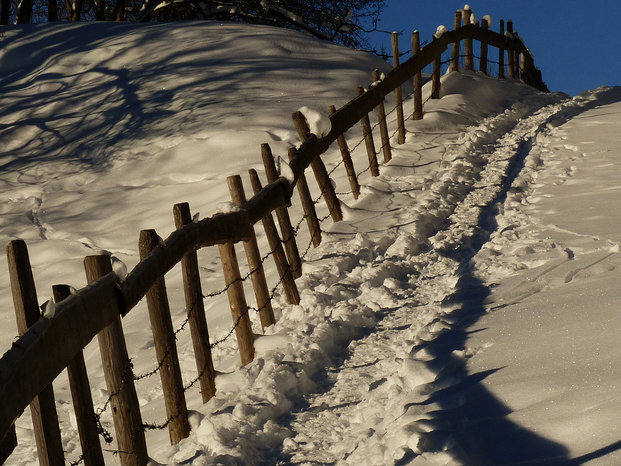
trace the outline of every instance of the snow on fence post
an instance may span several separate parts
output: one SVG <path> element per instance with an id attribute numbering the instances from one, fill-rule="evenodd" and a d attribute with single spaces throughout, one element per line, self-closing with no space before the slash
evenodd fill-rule
<path id="1" fill-rule="evenodd" d="M 117 440 L 117 447 L 120 461 L 123 466 L 138 466 L 146 465 L 149 460 L 147 450 L 140 409 L 134 383 L 132 366 L 128 354 L 122 327 L 120 313 L 116 320 L 98 334 L 98 339 L 107 390 L 111 396 L 110 402 Z M 112 272 L 110 257 L 105 254 L 95 256 L 87 256 L 84 260 L 85 273 L 89 284 Z"/>
<path id="2" fill-rule="evenodd" d="M 316 212 L 306 178 L 304 173 L 301 173 L 296 183 L 297 189 L 303 209 L 306 220 L 314 247 L 318 247 L 322 240 L 320 224 Z M 292 161 L 296 156 L 296 148 L 290 148 L 288 152 L 289 161 Z"/>
<path id="3" fill-rule="evenodd" d="M 382 147 L 383 154 L 384 158 L 384 163 L 389 162 L 392 157 L 389 137 L 387 124 L 386 119 L 384 100 L 383 100 L 378 104 L 377 109 L 378 122 L 379 122 Z M 378 69 L 374 69 L 372 73 L 372 78 L 373 82 L 378 82 L 380 79 L 380 74 Z"/>
<path id="4" fill-rule="evenodd" d="M 419 69 L 419 71 L 415 73 L 413 79 L 414 94 L 413 101 L 414 103 L 413 120 L 419 120 L 423 118 L 422 88 L 422 73 Z M 412 54 L 414 55 L 420 53 L 421 48 L 420 45 L 420 38 L 419 31 L 415 30 L 412 34 Z"/>
<path id="5" fill-rule="evenodd" d="M 24 335 L 30 327 L 41 318 L 35 285 L 26 244 L 23 240 L 12 240 L 7 247 L 7 253 L 9 274 L 19 336 Z M 32 419 L 39 461 L 43 465 L 64 465 L 64 455 L 57 415 L 52 383 L 41 391 L 30 403 Z M 37 368 L 33 366 L 33 377 L 37 376 Z"/>
<path id="6" fill-rule="evenodd" d="M 271 212 L 261 219 L 270 249 L 273 253 L 274 259 L 279 276 L 282 281 L 286 296 L 290 304 L 299 304 L 300 298 L 298 290 L 283 248 Z M 249 175 L 254 194 L 258 194 L 261 190 L 262 186 L 256 170 L 250 168 Z"/>
<path id="7" fill-rule="evenodd" d="M 97 420 L 94 410 L 89 380 L 85 363 L 83 353 L 81 350 L 67 366 L 67 371 L 79 436 L 84 461 L 87 466 L 96 465 L 104 466 L 105 464 L 99 438 Z M 54 285 L 52 289 L 54 301 L 58 303 L 71 295 L 69 285 Z"/>
<path id="8" fill-rule="evenodd" d="M 365 142 L 369 164 L 370 171 L 373 176 L 379 176 L 379 170 L 371 126 L 368 114 L 365 114 L 360 121 Z M 365 91 L 360 85 L 357 89 L 358 96 L 363 95 Z"/>
<path id="9" fill-rule="evenodd" d="M 185 300 L 189 321 L 190 330 L 196 362 L 202 400 L 204 404 L 216 394 L 215 374 L 203 301 L 203 296 L 200 279 L 198 261 L 196 251 L 191 251 L 186 254 L 181 261 Z M 178 203 L 173 208 L 173 214 L 176 228 L 180 229 L 185 225 L 192 223 L 192 217 L 188 203 Z"/>
<path id="10" fill-rule="evenodd" d="M 405 126 L 403 108 L 402 86 L 398 85 L 395 90 L 396 105 L 397 111 L 398 137 L 398 144 L 405 144 Z M 400 63 L 398 39 L 398 33 L 394 31 L 391 35 L 393 58 L 393 69 L 398 67 Z M 388 160 L 386 160 L 386 154 L 384 151 L 384 162 L 389 161 L 391 157 L 390 154 Z M 388 143 L 388 148 L 390 151 L 390 146 Z"/>
<path id="11" fill-rule="evenodd" d="M 499 47 L 499 58 L 498 60 L 499 64 L 498 79 L 504 79 L 505 75 L 504 71 L 504 67 L 505 51 L 503 47 Z M 506 35 L 505 34 L 505 24 L 503 19 L 501 19 L 499 25 L 499 34 L 502 36 Z"/>
<path id="12" fill-rule="evenodd" d="M 470 36 L 464 39 L 465 61 L 465 69 L 470 71 L 474 71 L 474 61 L 473 44 L 473 40 Z M 469 7 L 464 9 L 464 25 L 470 25 L 472 17 L 472 12 Z"/>
<path id="13" fill-rule="evenodd" d="M 188 437 L 190 430 L 183 384 L 176 346 L 176 340 L 171 317 L 164 276 L 157 279 L 146 293 L 146 299 L 155 347 L 164 397 L 167 417 L 169 421 L 168 427 L 171 444 L 175 445 L 183 439 Z M 139 252 L 141 261 L 145 259 L 159 246 L 160 240 L 154 229 L 140 231 L 139 242 Z"/>
<path id="14" fill-rule="evenodd" d="M 233 323 L 239 348 L 242 365 L 246 365 L 253 361 L 255 352 L 254 343 L 254 337 L 250 320 L 238 263 L 233 243 L 228 242 L 223 244 L 218 244 L 229 301 Z"/>
<path id="15" fill-rule="evenodd" d="M 481 40 L 480 51 L 481 56 L 480 61 L 480 71 L 487 74 L 488 58 L 488 44 Z M 481 21 L 481 27 L 485 32 L 489 27 L 487 18 L 483 18 Z"/>
<path id="16" fill-rule="evenodd" d="M 337 142 L 339 147 L 345 168 L 347 173 L 350 186 L 354 199 L 358 199 L 360 192 L 360 188 L 351 156 L 344 134 L 340 134 L 337 138 Z M 334 105 L 329 106 L 329 115 L 331 116 L 336 113 L 336 109 Z"/>
<path id="17" fill-rule="evenodd" d="M 515 73 L 515 55 L 513 50 L 507 50 L 508 58 L 508 70 L 510 78 L 516 78 Z M 507 35 L 512 38 L 513 32 L 513 24 L 511 20 L 508 20 L 506 26 Z"/>
<path id="18" fill-rule="evenodd" d="M 244 248 L 246 253 L 250 276 L 254 291 L 257 307 L 260 317 L 262 328 L 264 333 L 266 328 L 275 323 L 274 314 L 270 299 L 268 287 L 255 234 L 253 225 L 250 227 L 251 232 L 250 239 L 243 242 Z M 247 202 L 242 180 L 240 175 L 235 175 L 227 177 L 227 183 L 232 200 L 236 205 L 241 206 Z"/>
<path id="19" fill-rule="evenodd" d="M 343 217 L 339 200 L 320 155 L 316 155 L 311 162 L 311 166 L 320 189 L 322 193 L 330 214 L 334 222 L 342 221 Z M 292 114 L 292 118 L 294 122 L 297 131 L 302 143 L 306 142 L 311 133 L 305 117 L 302 112 L 298 111 Z"/>
<path id="20" fill-rule="evenodd" d="M 452 45 L 451 60 L 450 71 L 453 72 L 458 71 L 459 67 L 460 43 L 460 41 L 455 41 Z M 462 22 L 462 14 L 460 10 L 455 11 L 454 24 L 454 30 L 458 30 L 461 26 Z"/>
<path id="21" fill-rule="evenodd" d="M 276 209 L 276 214 L 284 246 L 293 277 L 298 279 L 302 274 L 302 265 L 297 244 L 295 238 L 295 236 L 288 211 L 285 207 L 280 207 Z M 263 163 L 268 182 L 269 183 L 275 182 L 278 178 L 278 174 L 271 149 L 268 143 L 261 144 L 261 151 Z"/>

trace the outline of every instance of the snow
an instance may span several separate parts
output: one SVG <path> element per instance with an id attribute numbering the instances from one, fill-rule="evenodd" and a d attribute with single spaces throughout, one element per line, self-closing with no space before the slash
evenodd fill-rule
<path id="1" fill-rule="evenodd" d="M 318 137 L 324 137 L 330 132 L 332 128 L 330 119 L 328 115 L 316 109 L 310 108 L 307 106 L 303 106 L 298 110 L 303 114 L 310 129 L 310 133 L 315 135 Z"/>
<path id="2" fill-rule="evenodd" d="M 447 28 L 443 25 L 439 25 L 436 30 L 436 31 L 433 35 L 435 39 L 439 39 L 443 35 L 448 32 Z"/>
<path id="3" fill-rule="evenodd" d="M 572 99 L 560 94 L 542 94 L 516 81 L 495 80 L 471 71 L 443 76 L 441 99 L 426 102 L 424 120 L 408 120 L 406 145 L 394 145 L 392 161 L 381 167 L 381 177 L 361 173 L 362 196 L 341 195 L 346 221 L 322 224 L 324 242 L 305 256 L 300 305 L 290 307 L 279 291 L 274 299 L 277 322 L 264 333 L 253 315 L 256 361 L 242 368 L 233 337 L 214 348 L 217 395 L 203 406 L 197 387 L 187 391 L 192 435 L 173 447 L 165 431 L 146 432 L 152 464 L 286 464 L 290 463 L 429 464 L 568 463 L 619 464 L 621 349 L 618 344 L 621 215 L 614 210 L 621 185 L 619 165 L 621 94 L 619 88 L 599 88 Z M 196 219 L 232 208 L 225 177 L 254 168 L 263 176 L 259 144 L 269 141 L 283 177 L 293 179 L 283 155 L 300 142 L 289 115 L 301 106 L 316 135 L 326 131 L 325 110 L 354 98 L 359 85 L 368 86 L 374 67 L 387 72 L 391 67 L 369 56 L 280 29 L 211 23 L 137 25 L 69 24 L 8 27 L 3 41 L 0 104 L 0 194 L 1 198 L 0 239 L 25 238 L 41 300 L 61 281 L 78 288 L 85 286 L 82 257 L 106 250 L 121 278 L 138 262 L 138 230 L 154 227 L 163 238 L 174 229 L 171 206 L 187 200 Z M 124 318 L 123 324 L 136 375 L 148 372 L 157 364 L 143 303 Z M 66 374 L 54 381 L 63 445 L 69 462 L 81 455 Z M 144 422 L 163 422 L 165 414 L 158 376 L 136 382 Z M 8 350 L 16 332 L 6 266 L 0 263 L 0 346 Z M 213 342 L 230 332 L 231 318 L 224 295 L 205 299 L 210 336 Z M 17 423 L 19 445 L 7 464 L 38 463 L 28 408 Z M 199 250 L 204 295 L 224 288 L 217 248 Z M 102 408 L 107 396 L 96 342 L 84 349 L 95 405 Z M 185 320 L 181 275 L 176 268 L 166 278 L 175 329 Z M 184 382 L 197 374 L 188 331 L 177 335 Z M 347 174 L 340 167 L 330 174 L 339 192 L 348 190 Z M 329 171 L 342 161 L 337 146 L 323 157 Z M 365 146 L 351 150 L 357 171 L 364 170 Z M 294 195 L 291 221 L 303 222 L 303 212 Z M 346 134 L 351 149 L 363 136 L 355 127 Z M 298 242 L 302 252 L 310 240 L 302 222 Z M 275 271 L 268 259 L 265 273 L 273 287 Z M 262 229 L 256 229 L 261 251 L 268 251 Z M 108 411 L 102 416 L 104 427 L 114 432 Z M 315 198 L 319 191 L 308 173 L 309 184 Z M 394 112 L 389 114 L 389 127 L 396 128 Z M 106 451 L 108 464 L 119 460 Z M 319 218 L 328 210 L 319 202 Z"/>

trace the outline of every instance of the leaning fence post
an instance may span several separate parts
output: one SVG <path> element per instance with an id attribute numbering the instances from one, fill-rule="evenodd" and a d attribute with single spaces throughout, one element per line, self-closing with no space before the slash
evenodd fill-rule
<path id="1" fill-rule="evenodd" d="M 406 136 L 405 133 L 405 126 L 403 108 L 402 86 L 398 85 L 395 90 L 396 105 L 397 111 L 398 137 L 398 144 L 404 144 Z M 394 31 L 391 35 L 393 58 L 393 68 L 398 67 L 400 63 L 398 39 L 398 33 Z M 386 154 L 384 154 L 385 158 L 384 160 L 386 163 Z"/>
<path id="2" fill-rule="evenodd" d="M 128 355 L 119 312 L 118 318 L 98 334 L 98 339 L 106 384 L 109 396 L 117 439 L 117 445 L 120 460 L 122 465 L 146 465 L 149 460 L 147 450 L 139 404 L 135 389 L 132 365 Z M 110 257 L 106 255 L 88 256 L 84 259 L 84 265 L 88 284 L 112 272 Z"/>
<path id="3" fill-rule="evenodd" d="M 338 143 L 344 165 L 347 173 L 350 186 L 354 199 L 358 199 L 360 192 L 360 186 L 358 182 L 355 170 L 347 142 L 343 134 L 340 134 L 337 138 L 337 143 Z M 329 106 L 329 115 L 336 113 L 336 109 L 334 105 Z"/>
<path id="4" fill-rule="evenodd" d="M 293 277 L 298 279 L 302 274 L 302 265 L 297 244 L 296 243 L 295 236 L 288 211 L 285 207 L 278 207 L 275 212 L 277 217 L 282 239 Z M 269 183 L 276 181 L 278 177 L 278 173 L 274 161 L 270 145 L 266 143 L 261 145 L 261 151 L 264 168 Z"/>
<path id="5" fill-rule="evenodd" d="M 268 213 L 262 220 L 264 229 L 271 251 L 273 251 L 274 261 L 278 270 L 279 278 L 282 282 L 285 293 L 290 304 L 300 304 L 300 296 L 296 284 L 288 263 L 271 213 Z M 254 194 L 258 194 L 261 190 L 262 186 L 256 170 L 250 168 L 249 175 Z"/>
<path id="6" fill-rule="evenodd" d="M 467 37 L 464 41 L 465 61 L 465 69 L 470 71 L 474 70 L 474 60 L 473 45 L 473 41 L 471 37 Z M 464 25 L 471 25 L 472 12 L 469 7 L 464 9 Z"/>
<path id="7" fill-rule="evenodd" d="M 12 240 L 7 247 L 7 254 L 10 279 L 18 331 L 20 336 L 24 335 L 27 331 L 40 317 L 37 295 L 26 243 L 22 240 Z M 53 388 L 51 384 L 46 387 L 32 400 L 30 405 L 39 461 L 41 465 L 64 465 L 64 455 L 55 403 Z M 36 368 L 33 367 L 33 376 L 36 376 Z"/>
<path id="8" fill-rule="evenodd" d="M 422 81 L 422 73 L 419 69 L 419 71 L 415 73 L 413 79 L 414 93 L 414 97 L 413 99 L 414 103 L 413 120 L 419 120 L 423 118 L 422 88 L 423 84 Z M 419 31 L 415 30 L 412 34 L 412 54 L 414 55 L 420 53 L 420 38 Z"/>
<path id="9" fill-rule="evenodd" d="M 377 107 L 377 113 L 380 131 L 384 161 L 386 163 L 390 161 L 392 157 L 389 137 L 387 124 L 386 119 L 384 100 L 382 100 Z M 380 80 L 380 74 L 378 69 L 374 69 L 372 73 L 372 79 L 374 83 Z"/>
<path id="10" fill-rule="evenodd" d="M 196 251 L 190 251 L 183 258 L 181 262 L 183 278 L 185 299 L 188 314 L 190 330 L 196 362 L 201 394 L 203 403 L 208 401 L 216 394 L 215 373 L 209 339 L 209 334 L 206 319 Z M 172 207 L 176 229 L 180 229 L 185 225 L 192 223 L 192 217 L 188 203 L 180 203 Z"/>
<path id="11" fill-rule="evenodd" d="M 455 41 L 452 45 L 451 58 L 451 62 L 450 71 L 454 72 L 459 70 L 460 41 Z M 462 20 L 462 14 L 460 10 L 455 11 L 454 24 L 454 30 L 458 30 L 461 26 Z"/>
<path id="12" fill-rule="evenodd" d="M 311 167 L 315 175 L 317 182 L 322 193 L 330 214 L 334 222 L 342 221 L 343 217 L 339 201 L 325 166 L 320 155 L 316 155 L 311 162 Z M 292 118 L 296 127 L 298 133 L 303 143 L 307 140 L 310 134 L 310 130 L 305 117 L 302 112 L 298 111 L 292 114 Z"/>
<path id="13" fill-rule="evenodd" d="M 81 350 L 67 366 L 67 371 L 81 447 L 85 465 L 89 466 L 96 465 L 105 465 L 102 451 L 99 439 L 97 420 L 93 407 L 90 385 L 86 368 L 83 352 Z M 54 301 L 58 303 L 71 295 L 70 288 L 68 285 L 54 285 L 52 289 Z"/>
<path id="14" fill-rule="evenodd" d="M 264 270 L 262 260 L 253 226 L 250 227 L 251 232 L 249 240 L 243 242 L 251 275 L 250 276 L 254 291 L 257 307 L 259 313 L 263 331 L 268 327 L 276 322 L 275 320 Z M 241 206 L 246 203 L 246 198 L 241 177 L 237 175 L 227 177 L 227 182 L 230 194 L 233 201 L 236 205 Z"/>
<path id="15" fill-rule="evenodd" d="M 306 178 L 304 173 L 301 173 L 296 183 L 298 193 L 304 212 L 304 217 L 306 221 L 314 248 L 320 245 L 322 239 L 320 224 L 318 219 L 313 201 L 310 192 Z M 296 154 L 296 149 L 292 147 L 288 152 L 288 157 L 289 161 L 293 160 Z"/>
<path id="16" fill-rule="evenodd" d="M 480 71 L 487 74 L 488 49 L 488 45 L 485 41 L 481 41 L 480 50 L 481 55 L 480 62 Z M 481 21 L 481 28 L 484 30 L 488 30 L 489 27 L 487 18 L 483 18 Z"/>
<path id="17" fill-rule="evenodd" d="M 165 278 L 160 276 L 146 293 L 146 299 L 156 352 L 157 359 L 164 396 L 167 418 L 170 422 L 168 426 L 171 444 L 175 445 L 183 439 L 188 437 L 190 432 L 185 395 L 177 352 L 175 334 L 173 328 L 165 282 Z M 146 259 L 159 244 L 159 239 L 155 230 L 141 230 L 139 240 L 139 251 L 141 260 Z"/>
<path id="18" fill-rule="evenodd" d="M 360 121 L 368 157 L 369 167 L 372 176 L 379 176 L 379 170 L 371 126 L 368 114 L 365 114 Z M 357 89 L 358 96 L 363 95 L 365 91 L 360 85 Z"/>
<path id="19" fill-rule="evenodd" d="M 504 79 L 505 75 L 504 70 L 504 65 L 505 51 L 503 47 L 499 47 L 499 64 L 498 79 Z M 505 32 L 505 24 L 502 18 L 499 23 L 499 32 L 501 36 L 505 37 L 506 41 Z"/>
<path id="20" fill-rule="evenodd" d="M 250 320 L 248 313 L 248 307 L 245 298 L 243 285 L 233 242 L 218 245 L 221 258 L 226 287 L 235 331 L 239 348 L 242 365 L 246 365 L 253 361 L 255 352 L 254 343 L 254 337 Z"/>

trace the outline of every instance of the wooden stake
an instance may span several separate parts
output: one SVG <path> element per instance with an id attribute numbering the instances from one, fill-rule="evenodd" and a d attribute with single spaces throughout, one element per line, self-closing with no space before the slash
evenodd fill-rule
<path id="1" fill-rule="evenodd" d="M 271 251 L 273 251 L 274 260 L 278 271 L 279 277 L 282 282 L 285 293 L 290 304 L 299 304 L 300 300 L 299 293 L 284 252 L 272 215 L 269 214 L 262 219 L 264 229 Z M 249 172 L 250 179 L 254 194 L 257 194 L 262 188 L 261 183 L 256 170 L 252 169 Z"/>
<path id="2" fill-rule="evenodd" d="M 365 114 L 360 121 L 365 142 L 369 164 L 370 169 L 372 176 L 379 176 L 379 170 L 371 126 L 368 114 Z M 358 97 L 364 94 L 364 90 L 361 86 L 357 88 Z"/>
<path id="3" fill-rule="evenodd" d="M 441 74 L 441 67 L 442 55 L 440 52 L 434 60 L 433 65 L 432 84 L 431 99 L 440 99 L 441 80 L 440 82 Z"/>
<path id="4" fill-rule="evenodd" d="M 175 445 L 189 436 L 190 429 L 184 390 L 176 345 L 176 340 L 171 318 L 169 304 L 164 277 L 159 277 L 146 294 L 146 299 L 154 341 L 165 402 L 167 417 L 170 421 L 168 427 L 171 444 Z M 139 246 L 140 259 L 144 260 L 159 244 L 159 238 L 154 229 L 140 231 Z"/>
<path id="5" fill-rule="evenodd" d="M 360 186 L 358 182 L 355 170 L 347 142 L 343 134 L 341 134 L 337 137 L 337 141 L 340 150 L 345 168 L 347 173 L 350 186 L 354 199 L 358 199 L 360 192 Z M 335 105 L 331 105 L 329 109 L 329 114 L 333 115 L 336 111 Z"/>
<path id="6" fill-rule="evenodd" d="M 474 61 L 473 46 L 473 42 L 472 38 L 467 38 L 464 40 L 465 58 L 465 69 L 470 71 L 474 70 Z M 471 22 L 472 12 L 470 9 L 464 9 L 464 25 L 470 25 Z"/>
<path id="7" fill-rule="evenodd" d="M 232 243 L 219 244 L 219 249 L 232 316 L 234 326 L 241 358 L 242 365 L 246 365 L 253 361 L 255 352 L 254 345 L 254 337 L 246 303 L 243 285 L 234 246 Z"/>
<path id="8" fill-rule="evenodd" d="M 243 242 L 251 275 L 252 282 L 263 331 L 275 322 L 273 310 L 270 299 L 270 295 L 262 263 L 261 255 L 258 246 L 253 226 L 251 229 L 252 233 L 249 240 Z M 237 175 L 227 177 L 228 188 L 233 202 L 239 206 L 241 206 L 246 203 L 246 198 L 241 177 Z"/>
<path id="9" fill-rule="evenodd" d="M 301 277 L 302 273 L 302 265 L 297 245 L 295 239 L 295 235 L 291 223 L 289 214 L 287 208 L 276 208 L 276 214 L 284 246 L 292 273 L 295 279 Z M 271 183 L 277 180 L 278 176 L 271 149 L 269 144 L 262 144 L 261 149 L 263 162 L 268 182 Z"/>
<path id="10" fill-rule="evenodd" d="M 90 385 L 86 368 L 83 352 L 81 350 L 74 358 L 67 367 L 67 371 L 81 447 L 84 461 L 86 466 L 97 465 L 105 465 L 99 438 L 96 416 L 93 407 Z M 54 285 L 52 288 L 54 300 L 57 304 L 72 294 L 68 285 Z"/>
<path id="11" fill-rule="evenodd" d="M 325 166 L 320 156 L 315 156 L 310 164 L 319 187 L 322 193 L 330 214 L 335 223 L 343 219 L 340 203 Z M 310 130 L 307 122 L 304 116 L 301 112 L 297 111 L 291 115 L 299 135 L 303 143 L 307 141 L 310 134 Z"/>
<path id="12" fill-rule="evenodd" d="M 40 317 L 37 295 L 26 243 L 22 240 L 12 240 L 7 247 L 7 254 L 10 279 L 18 331 L 20 336 L 24 335 L 27 331 Z M 39 461 L 41 465 L 64 465 L 64 455 L 55 403 L 53 388 L 51 384 L 32 400 L 30 405 Z M 37 367 L 31 368 L 35 374 Z"/>
<path id="13" fill-rule="evenodd" d="M 396 105 L 397 111 L 398 135 L 398 144 L 404 144 L 406 139 L 403 106 L 402 86 L 397 86 L 395 90 Z M 398 67 L 400 63 L 398 39 L 398 33 L 394 31 L 391 35 L 393 58 L 393 69 Z M 386 155 L 384 152 L 385 161 L 386 163 Z"/>
<path id="14" fill-rule="evenodd" d="M 454 72 L 459 70 L 460 41 L 457 41 L 452 44 L 451 61 L 450 71 Z M 460 10 L 455 12 L 454 23 L 454 30 L 461 28 L 462 22 L 462 14 Z"/>
<path id="15" fill-rule="evenodd" d="M 390 161 L 392 157 L 386 117 L 384 101 L 382 100 L 378 105 L 376 109 L 380 128 L 380 132 L 382 144 L 382 148 L 384 159 L 384 164 Z M 380 74 L 378 69 L 374 69 L 372 73 L 372 79 L 374 83 L 380 80 Z"/>
<path id="16" fill-rule="evenodd" d="M 196 251 L 186 253 L 181 262 L 186 306 L 188 313 L 190 329 L 197 368 L 201 394 L 203 403 L 208 401 L 216 394 L 215 374 L 204 307 L 197 256 Z M 176 229 L 179 229 L 193 221 L 188 203 L 180 203 L 173 206 L 173 212 Z"/>
<path id="17" fill-rule="evenodd" d="M 488 56 L 488 44 L 482 41 L 480 48 L 481 52 L 480 65 L 480 71 L 487 74 Z M 488 20 L 484 18 L 481 21 L 481 27 L 484 31 L 489 29 Z"/>
<path id="18" fill-rule="evenodd" d="M 499 64 L 498 79 L 504 79 L 505 75 L 504 70 L 504 64 L 505 52 L 504 48 L 500 47 L 499 50 Z M 505 32 L 504 20 L 502 18 L 500 21 L 499 32 L 501 36 L 504 36 Z"/>
<path id="19" fill-rule="evenodd" d="M 422 79 L 422 75 L 421 71 L 414 74 L 413 82 L 414 88 L 414 105 L 413 120 L 419 120 L 423 118 L 422 85 L 423 87 Z M 412 51 L 413 55 L 420 53 L 420 38 L 419 31 L 415 30 L 412 35 Z"/>
<path id="20" fill-rule="evenodd" d="M 120 460 L 122 465 L 146 465 L 149 460 L 146 445 L 139 404 L 134 385 L 132 365 L 129 359 L 123 332 L 120 315 L 118 319 L 98 334 L 98 338 L 103 367 L 114 423 Z M 89 284 L 112 272 L 110 257 L 106 255 L 85 257 L 84 263 L 87 280 Z"/>
<path id="21" fill-rule="evenodd" d="M 508 50 L 508 63 L 509 77 L 514 79 L 516 78 L 515 73 L 515 55 L 513 51 L 512 50 Z M 507 33 L 510 35 L 514 34 L 513 33 L 513 24 L 511 20 L 510 20 L 508 21 L 507 22 Z"/>
<path id="22" fill-rule="evenodd" d="M 314 247 L 318 247 L 322 240 L 320 224 L 316 212 L 315 208 L 304 173 L 302 173 L 298 179 L 296 185 L 297 189 L 304 212 L 304 216 L 306 220 Z M 295 158 L 296 150 L 295 148 L 290 148 L 288 152 L 288 157 L 290 161 Z"/>

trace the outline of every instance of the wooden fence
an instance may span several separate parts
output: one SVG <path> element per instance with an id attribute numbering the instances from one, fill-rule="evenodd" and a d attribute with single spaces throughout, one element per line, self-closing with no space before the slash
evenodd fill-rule
<path id="1" fill-rule="evenodd" d="M 172 445 L 189 435 L 190 429 L 183 385 L 164 277 L 175 265 L 181 262 L 188 324 L 190 328 L 198 376 L 190 385 L 199 384 L 204 403 L 216 393 L 211 348 L 218 343 L 209 341 L 196 253 L 196 249 L 218 245 L 224 276 L 233 320 L 230 334 L 236 335 L 243 365 L 253 361 L 254 349 L 249 313 L 250 308 L 258 312 L 263 329 L 275 322 L 271 301 L 277 286 L 282 285 L 289 303 L 300 303 L 295 280 L 302 272 L 302 259 L 310 248 L 321 243 L 320 222 L 330 217 L 336 222 L 342 219 L 340 203 L 321 156 L 336 140 L 343 158 L 340 164 L 346 169 L 352 195 L 357 199 L 361 189 L 344 133 L 360 123 L 368 158 L 365 162 L 372 176 L 380 175 L 373 133 L 378 126 L 384 163 L 392 158 L 384 99 L 395 92 L 397 129 L 393 135 L 399 144 L 405 142 L 405 120 L 423 118 L 422 70 L 433 63 L 430 98 L 440 98 L 442 54 L 451 46 L 450 71 L 458 71 L 462 57 L 465 69 L 474 70 L 473 40 L 480 41 L 479 71 L 487 73 L 491 47 L 498 49 L 498 78 L 505 77 L 505 55 L 508 77 L 520 80 L 542 91 L 547 91 L 530 53 L 509 22 L 505 34 L 503 21 L 497 34 L 489 29 L 486 21 L 471 25 L 470 10 L 456 13 L 454 30 L 443 33 L 421 49 L 417 30 L 412 35 L 412 56 L 400 65 L 397 34 L 393 34 L 393 70 L 381 79 L 375 70 L 369 89 L 358 88 L 358 96 L 340 109 L 329 108 L 330 132 L 322 137 L 311 133 L 303 114 L 296 112 L 292 118 L 303 144 L 289 152 L 290 175 L 279 177 L 269 145 L 261 147 L 268 184 L 263 187 L 255 170 L 249 172 L 254 195 L 246 200 L 240 176 L 228 177 L 230 193 L 240 209 L 194 222 L 187 203 L 173 206 L 176 229 L 162 243 L 154 230 L 142 230 L 139 241 L 140 263 L 122 280 L 113 273 L 109 256 L 88 256 L 83 263 L 89 285 L 71 294 L 65 285 L 54 286 L 54 316 L 41 316 L 26 244 L 14 239 L 7 247 L 11 285 L 20 336 L 0 360 L 0 460 L 5 461 L 17 444 L 14 422 L 30 403 L 40 464 L 65 464 L 52 386 L 54 379 L 67 367 L 82 450 L 82 460 L 88 465 L 104 464 L 99 436 L 109 443 L 113 437 L 103 429 L 94 409 L 82 351 L 94 337 L 98 338 L 107 388 L 114 425 L 117 452 L 123 465 L 146 464 L 148 455 L 140 409 L 122 327 L 122 319 L 142 298 L 146 298 L 168 418 L 159 428 L 168 428 Z M 300 224 L 293 228 L 287 210 L 296 187 L 312 239 L 301 255 L 295 240 Z M 276 287 L 268 289 L 262 265 L 270 255 L 275 262 L 279 277 Z M 413 111 L 405 118 L 401 85 L 413 79 Z M 261 221 L 271 250 L 262 258 L 253 228 Z M 234 245 L 243 241 L 250 272 L 242 278 Z M 311 199 L 305 172 L 310 165 L 322 193 L 319 199 Z M 257 304 L 253 309 L 245 301 L 243 281 L 251 279 Z M 330 214 L 319 220 L 314 206 L 323 198 Z M 377 111 L 378 124 L 371 128 L 369 112 Z M 272 214 L 277 216 L 278 230 Z"/>

